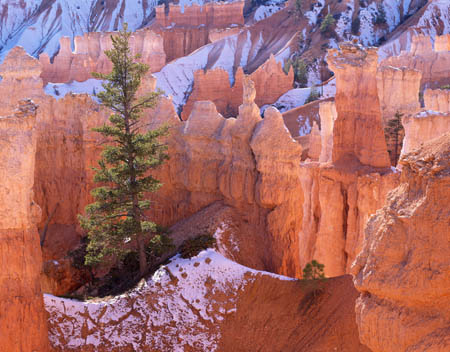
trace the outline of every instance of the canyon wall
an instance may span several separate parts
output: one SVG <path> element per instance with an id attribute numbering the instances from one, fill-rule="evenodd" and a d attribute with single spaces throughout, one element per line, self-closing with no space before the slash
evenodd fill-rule
<path id="1" fill-rule="evenodd" d="M 60 40 L 60 49 L 57 55 L 54 57 L 51 63 L 48 54 L 41 54 L 39 59 L 42 65 L 42 70 L 41 77 L 44 82 L 61 83 L 69 82 L 73 80 L 81 82 L 86 80 L 92 78 L 91 72 L 109 73 L 113 66 L 103 51 L 112 49 L 111 33 L 103 32 L 94 32 L 92 33 L 87 33 L 82 36 L 76 36 L 74 40 L 74 51 L 72 51 L 70 38 L 64 36 Z M 146 30 L 134 32 L 130 39 L 130 46 L 132 53 L 141 55 L 139 61 L 149 65 L 151 72 L 159 72 L 166 62 L 166 56 L 164 51 L 163 38 L 152 31 Z"/>
<path id="2" fill-rule="evenodd" d="M 412 114 L 402 117 L 402 123 L 405 130 L 405 136 L 401 153 L 402 155 L 406 154 L 419 147 L 425 142 L 438 137 L 450 131 L 450 91 L 446 90 L 434 89 L 436 90 L 426 89 L 424 95 L 425 108 L 415 114 Z"/>
<path id="3" fill-rule="evenodd" d="M 0 187 L 1 211 L 0 230 L 0 338 L 2 350 L 14 352 L 34 351 L 43 352 L 48 351 L 47 325 L 39 277 L 42 264 L 42 256 L 39 241 L 39 236 L 36 225 L 40 218 L 41 213 L 38 205 L 34 202 L 33 191 L 36 138 L 34 131 L 37 107 L 31 100 L 19 101 L 18 108 L 9 116 L 0 116 L 0 177 L 2 181 Z M 1 85 L 5 84 L 4 80 Z"/>
<path id="4" fill-rule="evenodd" d="M 400 161 L 402 168 L 400 185 L 390 193 L 386 205 L 373 216 L 366 225 L 363 249 L 358 256 L 352 269 L 355 286 L 361 293 L 356 306 L 356 311 L 361 341 L 375 352 L 414 351 L 445 351 L 450 344 L 450 289 L 449 232 L 449 222 L 450 214 L 448 203 L 450 196 L 450 132 L 440 137 L 423 144 L 421 148 L 404 155 Z"/>
<path id="5" fill-rule="evenodd" d="M 238 108 L 242 102 L 242 90 L 244 75 L 242 68 L 240 66 L 235 73 L 234 84 L 230 87 L 230 78 L 228 72 L 220 68 L 205 71 L 199 70 L 194 72 L 194 85 L 191 93 L 183 109 L 181 116 L 183 120 L 187 120 L 196 101 L 208 100 L 213 102 L 216 106 L 219 113 L 226 117 L 237 116 Z M 255 85 L 256 93 L 255 103 L 259 106 L 273 103 L 283 94 L 292 88 L 294 76 L 292 69 L 285 75 L 281 63 L 277 62 L 272 54 L 269 59 L 253 73 L 249 75 Z"/>
<path id="6" fill-rule="evenodd" d="M 243 25 L 244 21 L 243 11 L 245 3 L 244 1 L 236 1 L 228 3 L 211 2 L 200 5 L 194 3 L 190 6 L 183 6 L 176 4 L 168 4 L 168 11 L 166 10 L 165 5 L 156 6 L 155 9 L 156 14 L 155 21 L 157 25 L 164 27 L 172 26 L 173 25 L 177 26 L 196 27 L 203 26 L 220 28 L 228 26 L 232 24 Z"/>
<path id="7" fill-rule="evenodd" d="M 382 116 L 383 126 L 398 112 L 404 114 L 412 114 L 418 112 L 420 109 L 419 94 L 422 75 L 420 71 L 403 67 L 380 66 L 377 71 L 377 86 Z"/>
<path id="8" fill-rule="evenodd" d="M 220 202 L 233 209 L 235 214 L 229 225 L 239 227 L 240 252 L 234 258 L 239 262 L 254 268 L 300 277 L 304 265 L 314 258 L 327 264 L 325 270 L 329 277 L 346 273 L 360 246 L 362 225 L 369 215 L 382 206 L 386 192 L 395 185 L 397 175 L 388 169 L 381 170 L 358 164 L 334 165 L 331 157 L 335 149 L 336 122 L 340 113 L 331 104 L 328 108 L 330 121 L 323 125 L 324 136 L 318 139 L 324 152 L 323 163 L 301 163 L 303 149 L 291 137 L 279 112 L 270 108 L 266 110 L 266 118 L 261 120 L 259 108 L 255 102 L 257 95 L 256 86 L 249 77 L 243 76 L 242 99 L 237 118 L 224 119 L 212 102 L 195 102 L 190 119 L 185 122 L 179 120 L 170 99 L 162 98 L 156 108 L 149 110 L 143 119 L 151 126 L 168 123 L 172 130 L 167 140 L 171 159 L 154 174 L 165 184 L 152 198 L 156 202 L 151 214 L 155 221 L 169 226 L 214 203 Z M 93 187 L 91 166 L 95 166 L 101 146 L 97 141 L 98 136 L 88 130 L 107 120 L 107 112 L 102 110 L 87 95 L 70 95 L 58 100 L 44 95 L 41 87 L 39 100 L 43 113 L 38 115 L 36 128 L 39 147 L 36 154 L 35 195 L 44 212 L 39 228 L 44 228 L 48 220 L 47 239 L 44 245 L 44 258 L 48 261 L 63 257 L 82 235 L 76 217 L 91 200 L 89 192 Z M 349 125 L 353 126 L 367 110 L 367 106 L 356 105 Z M 68 273 L 69 281 L 63 284 L 67 288 L 80 283 L 76 273 Z M 63 288 L 46 281 L 46 285 L 53 292 Z M 35 69 L 32 79 L 39 81 L 39 70 Z M 336 71 L 338 79 L 342 71 Z M 11 89 L 19 92 L 21 87 Z M 363 89 L 359 94 L 367 94 Z"/>
<path id="9" fill-rule="evenodd" d="M 434 49 L 433 49 L 430 36 L 417 35 L 412 37 L 411 48 L 410 52 L 402 51 L 399 56 L 393 56 L 384 60 L 379 64 L 382 66 L 404 67 L 420 71 L 422 75 L 420 87 L 422 92 L 426 88 L 438 88 L 449 83 L 448 67 L 450 66 L 450 53 L 446 44 L 448 41 L 448 35 L 440 36 L 436 36 Z"/>

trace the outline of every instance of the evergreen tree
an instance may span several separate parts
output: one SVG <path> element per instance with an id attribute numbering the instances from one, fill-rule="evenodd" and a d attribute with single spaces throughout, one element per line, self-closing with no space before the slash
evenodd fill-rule
<path id="1" fill-rule="evenodd" d="M 307 264 L 303 270 L 303 279 L 308 280 L 312 280 L 323 279 L 325 278 L 324 269 L 324 265 L 319 263 L 315 260 L 312 260 L 311 262 Z"/>
<path id="2" fill-rule="evenodd" d="M 325 17 L 321 24 L 320 29 L 321 33 L 326 33 L 331 31 L 331 27 L 335 24 L 336 21 L 331 13 L 329 12 Z"/>
<path id="3" fill-rule="evenodd" d="M 157 191 L 162 184 L 148 172 L 160 165 L 168 158 L 166 145 L 160 142 L 159 138 L 169 133 L 167 127 L 151 130 L 146 129 L 140 119 L 144 109 L 155 106 L 160 93 L 153 92 L 138 97 L 137 93 L 142 79 L 149 70 L 148 65 L 136 62 L 137 56 L 133 57 L 129 46 L 130 34 L 125 23 L 123 30 L 112 38 L 112 49 L 104 52 L 113 64 L 113 70 L 108 74 L 93 73 L 94 77 L 104 80 L 103 87 L 104 91 L 96 94 L 101 103 L 113 112 L 109 119 L 110 123 L 94 129 L 106 138 L 107 144 L 103 150 L 95 176 L 94 181 L 103 185 L 91 191 L 95 202 L 87 206 L 85 216 L 79 216 L 81 227 L 87 231 L 89 241 L 85 259 L 86 265 L 93 265 L 112 260 L 120 262 L 137 247 L 139 260 L 139 270 L 141 276 L 145 274 L 148 268 L 146 252 L 153 252 L 151 246 L 159 247 L 167 242 L 166 234 L 158 233 L 157 225 L 148 218 L 144 211 L 150 207 L 150 201 L 144 199 L 144 193 Z"/>
<path id="4" fill-rule="evenodd" d="M 396 163 L 397 164 L 399 156 L 401 150 L 401 146 L 402 138 L 404 130 L 401 121 L 403 114 L 397 111 L 393 118 L 388 121 L 384 129 L 386 142 L 388 146 L 388 151 L 391 157 L 391 161 L 395 167 Z"/>

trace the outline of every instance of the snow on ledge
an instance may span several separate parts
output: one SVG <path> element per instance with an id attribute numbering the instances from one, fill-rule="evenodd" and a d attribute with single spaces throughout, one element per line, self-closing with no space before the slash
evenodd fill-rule
<path id="1" fill-rule="evenodd" d="M 99 92 L 104 90 L 102 86 L 102 80 L 91 79 L 81 82 L 75 81 L 68 83 L 53 83 L 49 82 L 44 88 L 45 93 L 54 97 L 58 100 L 64 97 L 67 93 L 82 94 L 88 94 L 94 96 Z"/>
<path id="2" fill-rule="evenodd" d="M 247 268 L 226 258 L 211 248 L 190 259 L 184 259 L 177 255 L 165 266 L 156 271 L 153 276 L 128 292 L 108 300 L 92 301 L 84 302 L 56 297 L 48 294 L 43 295 L 46 309 L 50 315 L 49 322 L 49 339 L 55 348 L 74 348 L 91 345 L 95 348 L 105 346 L 117 348 L 131 345 L 138 350 L 144 345 L 161 351 L 170 346 L 175 351 L 183 351 L 186 345 L 204 351 L 215 351 L 220 338 L 217 323 L 225 319 L 226 315 L 235 313 L 238 294 L 247 284 L 254 281 L 257 275 L 267 275 L 280 280 L 296 280 L 282 276 Z M 228 299 L 223 300 L 224 293 Z"/>

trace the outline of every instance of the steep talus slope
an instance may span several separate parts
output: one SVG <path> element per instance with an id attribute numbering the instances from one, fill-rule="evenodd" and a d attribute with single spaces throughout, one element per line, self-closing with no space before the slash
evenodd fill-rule
<path id="1" fill-rule="evenodd" d="M 284 277 L 249 269 L 233 262 L 210 249 L 191 259 L 175 258 L 167 265 L 160 268 L 151 278 L 141 282 L 137 288 L 120 296 L 103 301 L 80 302 L 46 295 L 45 300 L 49 315 L 49 335 L 54 351 L 127 351 L 137 350 L 159 351 L 163 350 L 184 351 L 319 351 L 330 350 L 354 352 L 369 350 L 359 343 L 353 311 L 356 294 L 349 276 L 331 279 L 321 285 L 323 291 L 315 293 L 304 283 Z"/>
<path id="2" fill-rule="evenodd" d="M 358 256 L 352 269 L 356 288 L 362 293 L 357 302 L 356 311 L 361 341 L 375 351 L 446 351 L 450 345 L 450 275 L 449 266 L 450 237 L 449 226 L 450 210 L 448 201 L 450 197 L 450 132 L 426 143 L 422 147 L 403 156 L 400 162 L 402 169 L 400 185 L 390 193 L 386 205 L 375 214 L 368 222 L 362 251 Z"/>

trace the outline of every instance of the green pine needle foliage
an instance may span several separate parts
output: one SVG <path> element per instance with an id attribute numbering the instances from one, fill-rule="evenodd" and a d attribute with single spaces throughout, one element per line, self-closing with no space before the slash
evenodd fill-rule
<path id="1" fill-rule="evenodd" d="M 320 29 L 321 33 L 324 33 L 330 31 L 332 26 L 334 26 L 334 25 L 336 21 L 331 13 L 328 13 L 325 17 L 321 24 Z"/>
<path id="2" fill-rule="evenodd" d="M 311 262 L 307 264 L 303 270 L 303 279 L 306 280 L 314 280 L 323 279 L 325 278 L 324 269 L 324 264 L 319 264 L 316 260 L 312 260 Z"/>
<path id="3" fill-rule="evenodd" d="M 146 192 L 156 192 L 161 186 L 160 182 L 148 173 L 168 159 L 167 146 L 160 141 L 160 137 L 167 136 L 168 126 L 150 130 L 141 122 L 141 115 L 145 109 L 155 107 L 161 91 L 138 96 L 137 92 L 145 75 L 149 69 L 148 65 L 137 62 L 138 57 L 132 55 L 129 45 L 131 35 L 125 23 L 123 30 L 112 38 L 112 49 L 104 52 L 114 66 L 109 74 L 93 73 L 94 77 L 104 80 L 104 90 L 96 95 L 102 104 L 113 112 L 109 119 L 109 123 L 93 129 L 107 139 L 93 181 L 102 185 L 91 192 L 96 201 L 85 208 L 86 216 L 79 216 L 81 227 L 87 231 L 89 240 L 85 260 L 86 265 L 94 266 L 107 261 L 120 262 L 129 253 L 138 247 L 141 276 L 147 269 L 146 253 L 149 244 L 155 243 L 155 253 L 160 254 L 161 249 L 167 247 L 168 241 L 164 233 L 159 233 L 156 224 L 147 217 L 145 210 L 150 209 L 150 202 L 145 197 Z"/>

